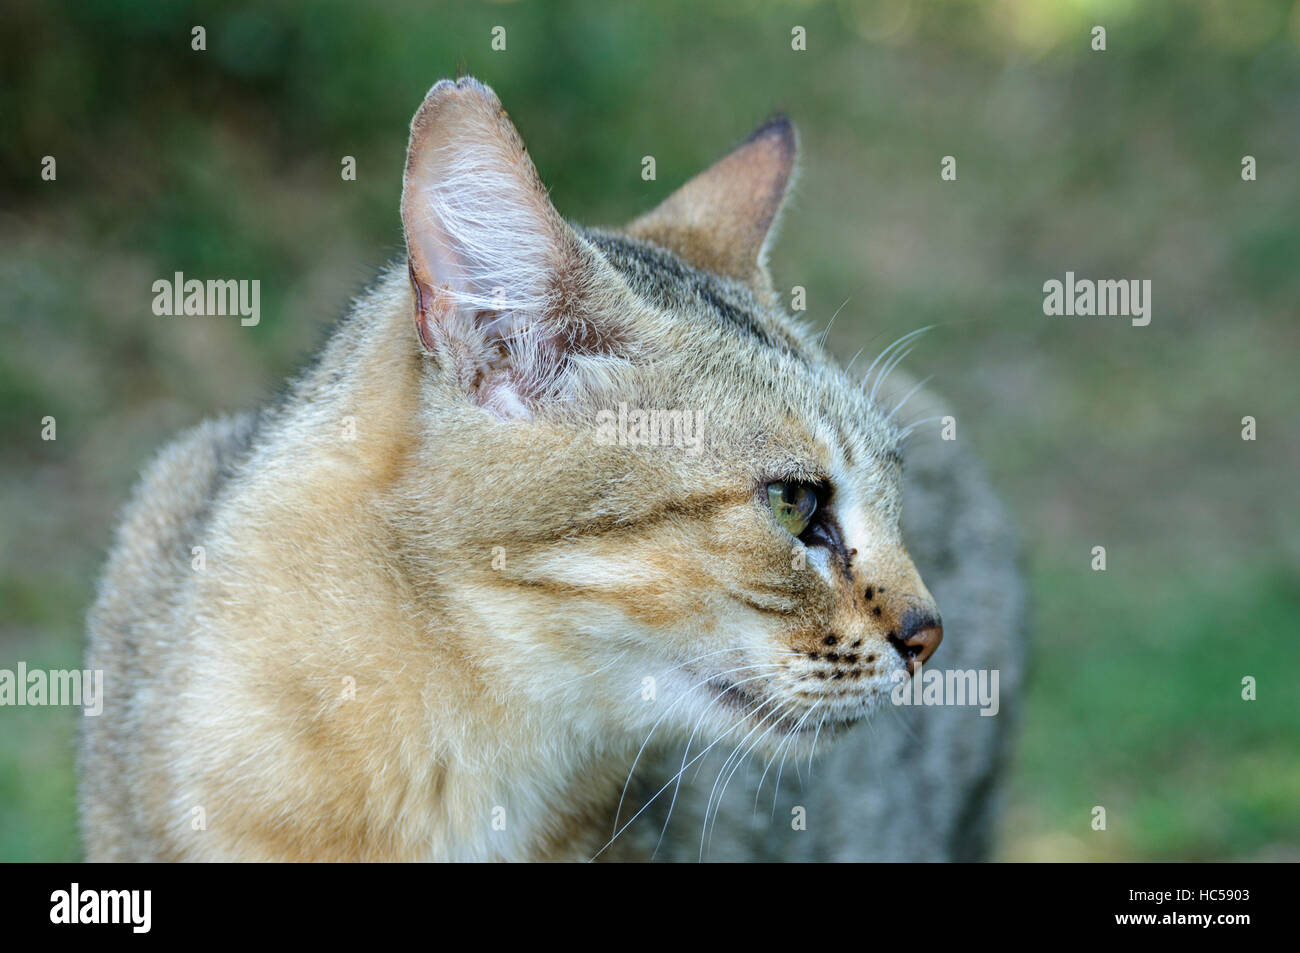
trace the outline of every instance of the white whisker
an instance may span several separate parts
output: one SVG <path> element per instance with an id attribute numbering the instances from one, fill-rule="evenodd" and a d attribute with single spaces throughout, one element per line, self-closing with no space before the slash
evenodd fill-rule
<path id="1" fill-rule="evenodd" d="M 930 329 L 934 326 L 926 326 L 908 333 L 895 340 L 881 352 L 864 373 L 861 385 L 865 386 L 873 371 L 882 360 L 886 360 L 889 355 L 897 348 Z"/>
<path id="2" fill-rule="evenodd" d="M 886 419 L 891 420 L 913 395 L 932 379 L 934 375 L 930 375 L 925 378 L 915 385 L 899 402 L 889 414 Z"/>
<path id="3" fill-rule="evenodd" d="M 602 666 L 590 672 L 585 673 L 567 681 L 563 682 L 557 687 L 562 688 L 581 680 L 592 677 L 609 668 L 616 664 L 626 655 L 629 649 L 623 649 L 614 659 Z"/>
<path id="4" fill-rule="evenodd" d="M 789 704 L 784 703 L 772 713 L 777 716 L 771 725 L 740 755 L 731 771 L 723 783 L 714 807 L 712 825 L 709 821 L 708 804 L 706 808 L 704 827 L 702 831 L 700 857 L 702 861 L 705 850 L 705 834 L 708 833 L 708 839 L 711 844 L 711 832 L 716 826 L 717 816 L 721 809 L 722 797 L 730 780 L 743 763 L 745 759 L 764 738 L 780 725 Z M 717 785 L 726 769 L 728 764 L 744 744 L 749 735 L 745 737 L 726 761 L 715 782 L 714 791 L 718 790 Z M 751 736 L 770 716 L 764 716 L 750 733 Z M 715 804 L 712 791 L 709 804 Z"/>
<path id="5" fill-rule="evenodd" d="M 818 341 L 819 345 L 824 345 L 826 339 L 835 321 L 839 314 L 849 302 L 850 298 L 846 298 L 844 302 L 837 309 L 832 316 L 826 327 L 819 337 Z"/>
<path id="6" fill-rule="evenodd" d="M 909 425 L 901 431 L 901 438 L 906 438 L 917 428 L 925 424 L 943 420 L 942 416 L 933 416 L 916 421 Z"/>
<path id="7" fill-rule="evenodd" d="M 819 699 L 817 703 L 809 709 L 778 747 L 778 753 L 785 747 L 785 751 L 782 755 L 775 782 L 772 812 L 772 818 L 774 818 L 784 764 L 790 749 L 786 747 L 790 740 L 795 737 L 808 717 L 819 707 L 823 704 L 824 699 Z"/>
<path id="8" fill-rule="evenodd" d="M 811 775 L 813 758 L 816 750 L 816 746 L 822 726 L 830 709 L 823 713 L 818 723 L 809 757 L 809 769 Z"/>
<path id="9" fill-rule="evenodd" d="M 892 372 L 914 349 L 914 345 L 910 344 L 907 347 L 900 349 L 878 373 L 870 391 L 870 401 L 875 401 L 877 391 Z"/>
<path id="10" fill-rule="evenodd" d="M 657 798 L 681 773 L 670 779 L 653 795 L 646 802 L 627 823 L 615 833 L 613 837 L 592 856 L 593 861 L 611 845 Z M 707 746 L 686 765 L 687 769 L 707 754 L 711 749 L 725 739 L 729 732 L 716 739 Z M 767 703 L 761 702 L 743 715 L 740 723 L 751 714 Z"/>
<path id="11" fill-rule="evenodd" d="M 676 698 L 655 722 L 640 747 L 630 769 L 619 800 L 614 821 L 614 828 L 617 832 L 619 817 L 626 793 L 640 758 L 657 729 L 682 701 L 690 697 L 695 688 L 705 684 L 722 675 L 737 671 L 748 670 L 757 668 L 776 669 L 780 667 L 772 663 L 760 663 L 738 667 L 720 673 L 716 673 L 690 686 Z M 734 683 L 728 688 L 761 678 L 768 677 L 768 672 Z"/>

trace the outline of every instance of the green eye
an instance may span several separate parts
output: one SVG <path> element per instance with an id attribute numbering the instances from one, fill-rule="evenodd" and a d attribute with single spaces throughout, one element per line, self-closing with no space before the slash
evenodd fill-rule
<path id="1" fill-rule="evenodd" d="M 817 507 L 817 494 L 814 486 L 804 483 L 776 482 L 768 485 L 768 499 L 770 507 L 778 523 L 792 535 L 798 537 L 806 530 Z"/>

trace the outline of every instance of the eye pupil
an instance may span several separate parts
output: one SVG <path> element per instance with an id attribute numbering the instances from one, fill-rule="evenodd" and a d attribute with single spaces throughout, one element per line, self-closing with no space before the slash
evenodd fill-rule
<path id="1" fill-rule="evenodd" d="M 808 483 L 786 482 L 775 482 L 768 485 L 768 498 L 770 507 L 778 523 L 793 536 L 800 536 L 810 523 L 817 506 L 817 493 L 814 487 Z"/>

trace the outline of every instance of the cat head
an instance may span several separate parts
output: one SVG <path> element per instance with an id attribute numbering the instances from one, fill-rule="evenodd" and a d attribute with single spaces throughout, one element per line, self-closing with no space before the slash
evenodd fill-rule
<path id="1" fill-rule="evenodd" d="M 413 121 L 401 203 L 411 288 L 412 345 L 423 361 L 420 429 L 424 458 L 410 504 L 442 605 L 451 603 L 477 663 L 494 671 L 494 683 L 610 735 L 640 738 L 655 724 L 662 738 L 697 730 L 715 739 L 749 737 L 763 752 L 831 733 L 870 712 L 943 636 L 936 607 L 905 549 L 900 532 L 901 434 L 856 382 L 845 375 L 805 326 L 782 310 L 765 261 L 796 161 L 796 130 L 783 118 L 765 124 L 736 149 L 625 228 L 587 229 L 568 224 L 557 212 L 495 94 L 473 79 L 437 83 Z"/>

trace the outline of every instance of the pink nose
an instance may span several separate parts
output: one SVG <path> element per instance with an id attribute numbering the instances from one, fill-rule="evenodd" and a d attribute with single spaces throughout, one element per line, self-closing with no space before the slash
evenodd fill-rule
<path id="1" fill-rule="evenodd" d="M 890 636 L 890 641 L 906 663 L 909 673 L 914 673 L 917 666 L 923 663 L 933 656 L 943 637 L 942 622 L 934 616 L 915 610 L 910 610 L 904 615 L 901 634 Z"/>

